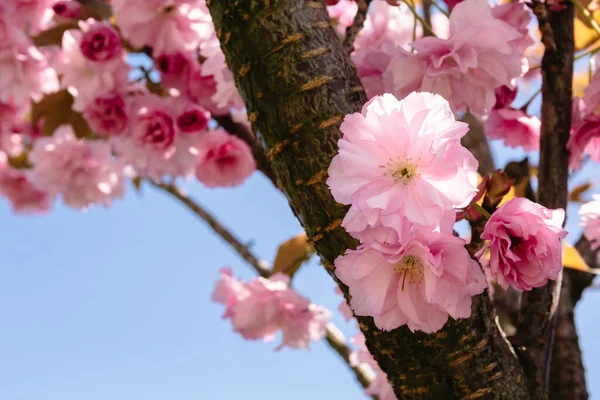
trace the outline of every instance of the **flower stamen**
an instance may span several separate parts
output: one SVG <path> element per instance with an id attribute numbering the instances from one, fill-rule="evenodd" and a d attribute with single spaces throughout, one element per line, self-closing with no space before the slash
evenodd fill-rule
<path id="1" fill-rule="evenodd" d="M 424 277 L 423 266 L 421 261 L 418 257 L 410 255 L 402 257 L 400 261 L 395 265 L 394 269 L 397 276 L 403 275 L 401 289 L 403 292 L 405 287 L 407 276 L 409 284 L 414 283 L 418 284 L 423 282 Z"/>

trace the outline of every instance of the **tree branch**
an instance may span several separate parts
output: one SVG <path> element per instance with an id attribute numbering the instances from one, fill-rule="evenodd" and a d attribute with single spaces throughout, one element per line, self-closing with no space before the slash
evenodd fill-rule
<path id="1" fill-rule="evenodd" d="M 252 149 L 253 155 L 257 165 L 257 169 L 259 170 L 277 187 L 276 179 L 272 169 L 258 141 L 252 133 L 245 126 L 234 121 L 229 113 L 228 115 L 216 116 L 212 116 L 222 128 L 231 134 L 243 140 Z"/>
<path id="2" fill-rule="evenodd" d="M 583 292 L 593 281 L 596 275 L 589 273 L 565 268 L 563 278 L 560 300 L 557 312 L 557 325 L 552 356 L 550 379 L 550 400 L 570 399 L 577 400 L 586 400 L 589 396 L 587 392 L 585 371 L 574 318 L 574 309 L 577 303 L 581 298 Z M 599 249 L 592 250 L 590 243 L 583 235 L 574 246 L 590 268 L 597 268 L 598 264 L 597 260 Z"/>
<path id="3" fill-rule="evenodd" d="M 265 266 L 259 259 L 226 228 L 213 216 L 195 201 L 186 195 L 177 187 L 171 184 L 158 184 L 148 180 L 151 185 L 171 195 L 208 224 L 212 230 L 216 233 L 238 253 L 261 277 L 268 278 L 271 274 L 271 270 Z M 350 355 L 352 351 L 345 342 L 343 336 L 341 336 L 337 327 L 331 323 L 327 325 L 325 339 L 329 345 L 346 363 L 354 373 L 358 382 L 366 389 L 371 382 L 368 372 L 364 370 L 361 365 L 353 366 L 350 362 Z"/>
<path id="4" fill-rule="evenodd" d="M 476 158 L 479 162 L 478 172 L 483 176 L 491 174 L 495 171 L 495 163 L 490 149 L 489 142 L 484 132 L 483 122 L 476 117 L 469 113 L 467 113 L 461 120 L 469 124 L 469 130 L 465 136 L 461 140 L 462 145 L 466 147 Z"/>
<path id="5" fill-rule="evenodd" d="M 354 51 L 354 42 L 364 24 L 368 10 L 371 0 L 356 0 L 358 6 L 358 10 L 356 15 L 351 26 L 346 29 L 345 36 L 343 43 L 343 46 L 346 50 L 349 55 Z"/>
<path id="6" fill-rule="evenodd" d="M 339 125 L 345 115 L 359 110 L 367 100 L 354 66 L 331 26 L 323 1 L 274 0 L 266 1 L 212 0 L 209 6 L 227 62 L 235 77 L 237 86 L 245 101 L 255 131 L 260 132 L 265 144 L 267 156 L 285 194 L 320 256 L 324 266 L 333 275 L 333 263 L 336 257 L 357 244 L 340 225 L 347 208 L 335 202 L 325 182 L 328 167 L 335 152 L 340 135 Z M 444 328 L 435 334 L 413 333 L 405 326 L 390 332 L 382 332 L 375 327 L 371 318 L 358 317 L 368 348 L 390 380 L 399 399 L 481 399 L 485 398 L 528 399 L 520 363 L 496 323 L 494 311 L 488 296 L 484 294 L 473 299 L 473 314 L 471 318 L 448 322 Z M 348 297 L 348 288 L 340 284 L 343 293 Z"/>
<path id="7" fill-rule="evenodd" d="M 545 50 L 542 62 L 543 81 L 542 86 L 542 95 L 540 155 L 538 195 L 538 202 L 549 208 L 561 208 L 566 209 L 568 193 L 568 163 L 569 153 L 566 147 L 571 125 L 571 109 L 574 44 L 574 5 L 570 2 L 563 2 L 564 10 L 555 12 L 549 9 L 547 4 L 535 0 L 532 5 L 538 20 Z M 557 280 L 548 282 L 545 286 L 523 294 L 521 306 L 521 319 L 519 323 L 517 335 L 518 342 L 524 349 L 522 355 L 531 393 L 536 398 L 545 398 L 547 395 L 553 337 L 556 326 L 556 309 L 559 301 L 561 282 L 561 275 Z"/>

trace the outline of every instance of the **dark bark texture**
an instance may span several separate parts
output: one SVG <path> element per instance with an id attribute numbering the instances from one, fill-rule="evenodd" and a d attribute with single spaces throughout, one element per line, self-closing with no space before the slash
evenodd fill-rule
<path id="1" fill-rule="evenodd" d="M 567 208 L 569 166 L 568 165 L 569 153 L 566 146 L 570 134 L 572 85 L 574 46 L 574 5 L 570 2 L 563 2 L 564 8 L 560 11 L 552 11 L 547 4 L 537 1 L 533 1 L 533 10 L 537 17 L 545 49 L 542 61 L 542 98 L 540 155 L 538 195 L 538 202 L 548 208 Z M 554 333 L 557 320 L 556 310 L 559 303 L 562 273 L 556 281 L 550 281 L 543 287 L 523 293 L 521 305 L 521 319 L 518 326 L 517 336 L 520 353 L 525 369 L 531 393 L 536 398 L 547 398 Z"/>
<path id="2" fill-rule="evenodd" d="M 366 98 L 355 69 L 331 25 L 323 1 L 287 0 L 211 0 L 209 6 L 226 59 L 247 106 L 249 118 L 270 162 L 280 187 L 289 199 L 290 204 L 316 248 L 327 270 L 332 274 L 334 258 L 358 243 L 339 226 L 347 209 L 334 201 L 325 183 L 328 165 L 337 151 L 337 142 L 340 137 L 339 125 L 346 114 L 361 110 Z M 389 332 L 378 331 L 370 318 L 359 318 L 360 327 L 367 340 L 367 346 L 389 378 L 399 399 L 529 399 L 520 363 L 498 327 L 489 297 L 485 294 L 473 299 L 473 317 L 455 322 L 449 320 L 444 329 L 434 334 L 412 333 L 405 327 Z M 348 295 L 347 288 L 341 285 L 343 291 Z"/>

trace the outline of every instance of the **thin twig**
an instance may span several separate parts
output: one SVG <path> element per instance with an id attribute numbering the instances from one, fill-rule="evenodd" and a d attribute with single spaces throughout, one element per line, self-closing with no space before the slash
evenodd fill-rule
<path id="1" fill-rule="evenodd" d="M 424 19 L 426 23 L 430 26 L 432 26 L 431 15 L 431 10 L 432 0 L 422 0 L 423 16 Z M 424 32 L 424 36 L 428 36 L 428 32 Z M 412 1 L 414 7 L 414 5 L 415 1 L 413 0 Z"/>
<path id="2" fill-rule="evenodd" d="M 354 51 L 354 44 L 355 40 L 363 26 L 366 19 L 367 12 L 370 4 L 371 0 L 357 0 L 358 10 L 353 21 L 352 25 L 347 28 L 345 33 L 345 37 L 343 42 L 343 46 L 346 51 L 350 54 Z"/>
<path id="3" fill-rule="evenodd" d="M 410 4 L 409 0 L 401 0 L 409 9 L 422 25 L 423 27 L 423 32 L 425 36 L 437 36 L 433 30 L 430 24 L 428 24 L 426 20 L 420 15 L 419 14 L 415 7 L 411 4 Z"/>
<path id="4" fill-rule="evenodd" d="M 174 197 L 184 205 L 191 211 L 203 220 L 227 243 L 262 277 L 267 278 L 271 275 L 271 270 L 265 267 L 251 251 L 212 215 L 195 201 L 185 194 L 176 185 L 148 181 L 153 186 L 168 193 Z M 350 355 L 352 351 L 346 343 L 338 328 L 331 323 L 327 325 L 325 340 L 329 345 L 346 363 L 355 374 L 356 378 L 365 389 L 370 385 L 371 379 L 367 372 L 360 366 L 353 366 L 350 362 Z M 373 395 L 373 399 L 377 398 Z"/>

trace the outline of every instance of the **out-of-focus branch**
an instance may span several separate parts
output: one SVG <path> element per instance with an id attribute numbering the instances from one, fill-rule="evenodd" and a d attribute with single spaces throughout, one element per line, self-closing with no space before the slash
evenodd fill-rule
<path id="1" fill-rule="evenodd" d="M 431 17 L 431 11 L 432 1 L 430 0 L 422 0 L 423 13 L 423 17 L 425 21 L 428 25 L 433 27 Z M 424 36 L 430 36 L 431 34 L 430 32 L 426 31 L 424 31 Z"/>
<path id="2" fill-rule="evenodd" d="M 489 143 L 486 136 L 485 136 L 483 124 L 480 120 L 469 113 L 467 113 L 461 120 L 469 124 L 469 132 L 462 138 L 461 142 L 466 148 L 470 150 L 479 162 L 478 172 L 483 176 L 493 173 L 495 169 L 495 165 L 493 157 L 490 150 Z"/>
<path id="3" fill-rule="evenodd" d="M 343 47 L 350 55 L 354 50 L 354 42 L 359 33 L 363 26 L 366 19 L 366 16 L 371 0 L 356 0 L 358 6 L 358 10 L 356 15 L 351 26 L 346 29 L 345 36 L 343 43 Z"/>
<path id="4" fill-rule="evenodd" d="M 203 220 L 249 264 L 261 277 L 267 278 L 271 275 L 271 270 L 265 267 L 255 255 L 241 241 L 206 210 L 195 201 L 182 192 L 177 186 L 171 184 L 159 183 L 148 181 L 153 186 L 171 195 L 184 205 L 197 216 Z M 350 355 L 352 351 L 346 343 L 338 328 L 331 323 L 327 325 L 325 340 L 329 345 L 346 363 L 356 376 L 357 381 L 366 389 L 371 382 L 371 378 L 361 365 L 355 366 L 350 363 Z M 375 396 L 371 397 L 376 400 Z"/>
<path id="5" fill-rule="evenodd" d="M 273 171 L 258 141 L 253 134 L 243 125 L 234 121 L 229 113 L 228 115 L 217 116 L 213 116 L 217 123 L 224 129 L 231 134 L 236 136 L 241 139 L 250 146 L 257 165 L 257 169 L 263 173 L 276 187 L 278 185 Z"/>
<path id="6" fill-rule="evenodd" d="M 547 4 L 537 0 L 533 0 L 533 9 L 539 23 L 545 50 L 542 62 L 543 83 L 542 90 L 541 131 L 538 200 L 545 207 L 566 209 L 568 193 L 568 163 L 569 153 L 566 147 L 571 125 L 571 106 L 574 48 L 574 5 L 568 1 L 563 3 L 564 9 L 560 11 L 552 11 Z M 536 398 L 546 398 L 548 391 L 550 367 L 554 333 L 556 326 L 556 311 L 560 296 L 561 274 L 556 281 L 550 281 L 543 287 L 534 289 L 522 295 L 520 320 L 518 325 L 517 338 L 521 351 L 521 358 L 524 365 L 531 394 Z"/>

